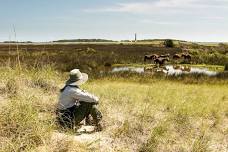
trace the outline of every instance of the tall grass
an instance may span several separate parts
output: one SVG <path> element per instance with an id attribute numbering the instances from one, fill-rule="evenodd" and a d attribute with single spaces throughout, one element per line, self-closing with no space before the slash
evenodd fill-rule
<path id="1" fill-rule="evenodd" d="M 163 137 L 164 139 L 167 132 L 167 128 L 164 126 L 158 126 L 154 128 L 151 133 L 148 140 L 140 147 L 139 151 L 142 152 L 150 152 L 159 151 L 158 149 L 159 143 L 159 141 L 160 143 Z"/>
<path id="2" fill-rule="evenodd" d="M 13 29 L 16 42 L 17 42 L 16 45 L 17 59 L 17 64 L 20 70 L 21 70 L 21 65 L 20 56 L 19 47 L 17 39 L 17 35 L 16 30 L 14 25 L 13 24 Z"/>
<path id="3" fill-rule="evenodd" d="M 199 137 L 197 140 L 195 135 L 200 133 L 197 128 L 201 128 L 203 124 L 214 137 L 219 132 L 220 132 L 218 128 L 222 129 L 226 121 L 227 101 L 225 97 L 227 93 L 227 86 L 222 84 L 184 84 L 180 82 L 172 82 L 168 80 L 152 81 L 145 83 L 134 81 L 115 78 L 117 80 L 111 79 L 96 80 L 85 86 L 84 87 L 101 97 L 101 102 L 100 107 L 106 117 L 107 125 L 110 126 L 109 132 L 115 140 L 114 144 L 127 148 L 122 144 L 126 143 L 131 144 L 131 146 L 134 150 L 145 151 L 196 151 L 201 148 L 208 149 L 211 142 L 215 142 L 213 139 Z M 220 148 L 224 151 L 226 147 L 216 142 Z M 225 133 L 219 135 L 223 140 L 225 137 Z M 119 140 L 125 143 L 120 144 Z M 118 126 L 115 128 L 111 127 L 113 126 Z M 215 127 L 214 123 L 217 124 Z"/>
<path id="4" fill-rule="evenodd" d="M 32 149 L 40 145 L 45 143 L 45 139 L 46 141 L 49 133 L 50 133 L 50 129 L 52 126 L 51 124 L 43 122 L 39 119 L 39 115 L 38 110 L 33 104 L 31 99 L 15 98 L 17 99 L 12 99 L 7 105 L 7 106 L 2 107 L 0 113 L 1 117 L 0 120 L 1 136 L 4 140 L 1 144 L 2 151 L 27 151 Z"/>
<path id="5" fill-rule="evenodd" d="M 3 152 L 34 151 L 51 152 L 74 151 L 87 151 L 87 147 L 83 144 L 76 142 L 69 137 L 59 139 L 53 136 L 54 132 L 58 131 L 59 128 L 55 121 L 55 114 L 57 98 L 59 90 L 59 86 L 57 85 L 62 85 L 62 78 L 66 78 L 64 74 L 60 74 L 51 67 L 49 66 L 45 66 L 41 68 L 35 68 L 28 70 L 25 68 L 19 69 L 19 67 L 9 68 L 11 67 L 1 67 L 0 78 L 0 103 L 1 101 L 0 110 L 0 151 Z"/>
<path id="6" fill-rule="evenodd" d="M 80 143 L 74 140 L 74 134 L 59 129 L 55 122 L 55 111 L 58 94 L 58 88 L 61 88 L 67 78 L 67 74 L 59 72 L 49 66 L 41 68 L 36 68 L 28 70 L 19 70 L 16 68 L 1 68 L 0 77 L 0 93 L 1 97 L 0 114 L 0 151 L 4 152 L 11 151 L 91 151 L 95 150 L 100 151 L 185 151 L 216 150 L 210 145 L 216 145 L 221 151 L 225 151 L 226 126 L 228 106 L 227 85 L 222 83 L 183 83 L 179 80 L 166 79 L 153 77 L 144 77 L 147 81 L 141 79 L 137 76 L 124 77 L 118 76 L 93 79 L 81 87 L 95 94 L 100 97 L 100 103 L 98 108 L 101 110 L 104 116 L 103 122 L 105 126 L 104 130 L 98 134 L 99 136 L 88 143 Z M 57 138 L 54 133 L 62 133 L 64 138 Z M 91 137 L 94 137 L 92 133 Z"/>

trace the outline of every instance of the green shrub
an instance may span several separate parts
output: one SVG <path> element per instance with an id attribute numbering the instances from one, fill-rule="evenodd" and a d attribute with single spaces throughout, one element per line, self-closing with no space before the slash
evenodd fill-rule
<path id="1" fill-rule="evenodd" d="M 225 66 L 224 71 L 228 71 L 228 63 L 226 63 Z"/>
<path id="2" fill-rule="evenodd" d="M 165 47 L 169 48 L 173 48 L 174 46 L 173 40 L 169 39 L 165 40 L 164 43 Z"/>

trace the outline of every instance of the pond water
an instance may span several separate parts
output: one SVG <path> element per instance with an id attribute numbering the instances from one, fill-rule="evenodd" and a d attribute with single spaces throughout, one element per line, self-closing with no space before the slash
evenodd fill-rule
<path id="1" fill-rule="evenodd" d="M 112 72 L 126 72 L 127 71 L 139 73 L 144 73 L 144 68 L 142 67 L 114 67 L 112 70 Z"/>
<path id="2" fill-rule="evenodd" d="M 178 69 L 174 69 L 174 67 L 170 65 L 165 67 L 167 68 L 166 69 L 168 70 L 163 70 L 163 72 L 169 75 L 174 75 L 189 74 L 204 74 L 210 76 L 214 76 L 218 73 L 217 72 L 208 70 L 207 68 L 199 68 L 193 67 L 187 68 L 187 71 L 183 70 L 183 68 Z"/>
<path id="3" fill-rule="evenodd" d="M 217 72 L 208 70 L 207 68 L 203 68 L 189 67 L 184 67 L 182 66 L 177 68 L 172 65 L 168 65 L 161 69 L 155 68 L 151 68 L 147 70 L 144 69 L 144 67 L 126 67 L 128 66 L 122 67 L 114 67 L 112 70 L 112 72 L 125 72 L 127 71 L 139 73 L 143 73 L 149 71 L 154 72 L 158 71 L 162 71 L 164 73 L 168 75 L 173 75 L 190 74 L 204 74 L 209 76 L 213 76 L 217 75 Z"/>

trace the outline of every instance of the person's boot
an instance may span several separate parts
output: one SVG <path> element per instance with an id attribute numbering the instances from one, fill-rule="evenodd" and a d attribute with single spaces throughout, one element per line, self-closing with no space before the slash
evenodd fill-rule
<path id="1" fill-rule="evenodd" d="M 96 124 L 95 127 L 95 131 L 98 132 L 102 131 L 103 129 L 103 127 L 101 123 L 100 122 Z"/>

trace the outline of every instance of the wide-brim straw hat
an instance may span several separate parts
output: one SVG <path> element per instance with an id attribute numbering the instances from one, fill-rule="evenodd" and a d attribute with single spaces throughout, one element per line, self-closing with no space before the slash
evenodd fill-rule
<path id="1" fill-rule="evenodd" d="M 70 72 L 70 78 L 66 81 L 66 85 L 69 85 L 76 86 L 84 84 L 88 79 L 88 74 L 80 72 L 80 71 L 79 69 L 75 69 L 71 71 Z"/>

